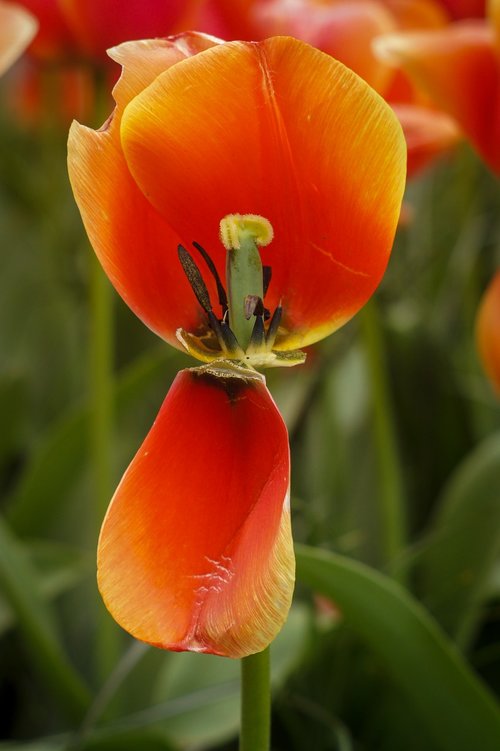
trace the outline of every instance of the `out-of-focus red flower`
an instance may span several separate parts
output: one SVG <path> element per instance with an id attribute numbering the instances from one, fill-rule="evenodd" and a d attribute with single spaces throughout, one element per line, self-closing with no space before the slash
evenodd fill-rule
<path id="1" fill-rule="evenodd" d="M 402 68 L 432 99 L 436 105 L 453 117 L 489 166 L 496 172 L 500 172 L 500 0 L 489 0 L 489 19 L 456 22 L 442 29 L 430 32 L 401 33 L 390 35 L 377 43 L 377 48 L 385 59 Z"/>
<path id="2" fill-rule="evenodd" d="M 475 17 L 480 18 L 485 16 L 485 10 L 486 0 L 440 0 L 441 4 L 445 7 L 451 18 L 456 20 Z"/>
<path id="3" fill-rule="evenodd" d="M 37 29 L 37 23 L 35 18 L 22 7 L 13 3 L 0 1 L 0 75 L 6 71 L 24 51 L 36 33 Z"/>
<path id="4" fill-rule="evenodd" d="M 478 311 L 476 323 L 476 339 L 478 351 L 484 368 L 496 392 L 500 395 L 500 269 L 490 283 L 484 294 Z"/>
<path id="5" fill-rule="evenodd" d="M 404 185 L 405 146 L 398 120 L 379 96 L 345 66 L 298 40 L 280 37 L 257 43 L 220 43 L 204 35 L 186 34 L 171 39 L 127 43 L 111 51 L 124 70 L 114 92 L 116 108 L 112 117 L 97 131 L 74 124 L 69 137 L 69 168 L 72 185 L 89 237 L 107 274 L 127 303 L 151 329 L 176 347 L 184 348 L 208 364 L 178 374 L 152 429 L 121 481 L 103 524 L 99 544 L 99 585 L 107 606 L 118 622 L 139 639 L 170 649 L 209 652 L 237 657 L 265 648 L 285 620 L 292 594 L 294 568 L 288 504 L 289 464 L 286 429 L 261 376 L 254 368 L 299 363 L 304 356 L 295 349 L 321 339 L 347 321 L 369 298 L 384 272 L 397 222 Z"/>
<path id="6" fill-rule="evenodd" d="M 43 59 L 54 60 L 82 58 L 107 63 L 106 49 L 126 40 L 169 35 L 186 10 L 185 0 L 88 0 L 21 0 L 22 4 L 38 18 L 40 26 L 37 36 L 31 48 L 33 54 Z"/>

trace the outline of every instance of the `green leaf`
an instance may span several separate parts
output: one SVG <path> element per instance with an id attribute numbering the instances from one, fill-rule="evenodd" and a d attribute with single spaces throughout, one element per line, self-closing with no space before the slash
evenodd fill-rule
<path id="1" fill-rule="evenodd" d="M 43 600 L 50 600 L 54 599 L 80 581 L 91 570 L 89 558 L 80 552 L 54 543 L 32 543 L 30 547 L 25 550 L 29 556 L 32 568 L 37 571 L 39 592 Z M 0 596 L 0 636 L 16 623 L 16 614 L 2 592 Z"/>
<path id="2" fill-rule="evenodd" d="M 485 441 L 470 454 L 454 473 L 441 497 L 432 527 L 417 566 L 417 579 L 424 603 L 448 633 L 464 648 L 470 640 L 484 599 L 487 594 L 487 583 L 500 551 L 500 432 Z"/>
<path id="3" fill-rule="evenodd" d="M 28 464 L 8 502 L 7 517 L 12 528 L 21 536 L 40 535 L 65 501 L 69 490 L 82 470 L 88 458 L 88 429 L 89 411 L 87 406 L 83 406 L 65 415 L 49 429 Z M 165 377 L 165 366 L 176 354 L 172 349 L 161 347 L 150 352 L 135 362 L 117 379 L 115 392 L 116 412 L 125 411 L 142 399 L 157 379 Z"/>
<path id="4" fill-rule="evenodd" d="M 182 746 L 196 744 L 197 749 L 225 741 L 236 734 L 239 726 L 240 686 L 240 661 L 209 655 L 185 653 L 170 656 L 159 678 L 155 693 L 156 699 L 166 703 L 165 708 L 178 706 L 178 710 L 161 723 L 168 738 Z M 291 609 L 287 623 L 271 647 L 271 678 L 273 689 L 278 688 L 297 664 L 308 645 L 309 613 L 307 608 L 297 606 Z"/>
<path id="5" fill-rule="evenodd" d="M 46 683 L 58 697 L 61 705 L 71 718 L 81 718 L 89 702 L 89 695 L 79 676 L 67 660 L 60 646 L 60 640 L 51 613 L 39 591 L 37 572 L 33 567 L 23 547 L 10 532 L 6 524 L 0 518 L 0 585 L 6 599 L 16 616 L 34 664 Z"/>
<path id="6" fill-rule="evenodd" d="M 383 663 L 395 682 L 406 695 L 424 727 L 442 751 L 470 751 L 477 748 L 483 751 L 497 751 L 500 747 L 500 713 L 492 698 L 430 616 L 400 585 L 364 565 L 335 554 L 298 545 L 297 550 L 297 573 L 299 580 L 332 599 L 342 612 L 346 622 L 373 651 Z"/>

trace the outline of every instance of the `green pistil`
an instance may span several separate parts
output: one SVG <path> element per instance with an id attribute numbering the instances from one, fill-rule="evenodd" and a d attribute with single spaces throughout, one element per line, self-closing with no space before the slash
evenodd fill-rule
<path id="1" fill-rule="evenodd" d="M 242 350 L 246 351 L 250 343 L 255 323 L 255 316 L 249 312 L 248 298 L 256 298 L 263 300 L 264 295 L 263 282 L 263 269 L 258 246 L 266 245 L 271 242 L 273 234 L 269 221 L 257 215 L 228 215 L 220 223 L 221 239 L 227 251 L 226 270 L 226 279 L 228 290 L 228 304 L 229 324 Z"/>

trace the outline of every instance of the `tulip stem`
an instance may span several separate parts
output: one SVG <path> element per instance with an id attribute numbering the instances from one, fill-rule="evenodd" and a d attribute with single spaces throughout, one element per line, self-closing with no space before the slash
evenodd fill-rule
<path id="1" fill-rule="evenodd" d="M 113 396 L 112 380 L 113 374 L 113 302 L 111 286 L 92 250 L 90 264 L 90 290 L 89 313 L 90 317 L 89 338 L 89 380 L 91 409 L 90 426 L 90 451 L 93 480 L 94 512 L 93 533 L 97 535 L 112 494 L 113 484 L 112 468 L 113 418 L 112 402 Z M 102 681 L 107 677 L 114 666 L 118 657 L 118 646 L 116 636 L 116 626 L 100 601 L 98 607 L 98 632 L 96 662 L 99 677 Z"/>
<path id="2" fill-rule="evenodd" d="M 261 652 L 241 659 L 241 725 L 239 751 L 269 751 L 270 745 L 271 707 L 270 674 L 270 651 L 269 647 Z"/>
<path id="3" fill-rule="evenodd" d="M 401 567 L 401 558 L 404 550 L 406 531 L 404 504 L 404 488 L 388 380 L 383 337 L 378 310 L 373 299 L 361 310 L 360 319 L 366 359 L 371 387 L 373 430 L 379 482 L 377 495 L 378 499 L 383 562 L 395 577 L 404 583 L 404 572 Z"/>

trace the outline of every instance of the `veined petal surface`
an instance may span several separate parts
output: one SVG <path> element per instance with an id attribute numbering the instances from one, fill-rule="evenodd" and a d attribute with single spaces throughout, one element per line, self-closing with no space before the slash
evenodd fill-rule
<path id="1" fill-rule="evenodd" d="M 187 246 L 195 239 L 209 251 L 220 271 L 224 268 L 224 251 L 218 239 L 219 220 L 229 213 L 260 214 L 272 222 L 276 240 L 261 252 L 264 264 L 272 266 L 273 277 L 266 302 L 271 309 L 282 301 L 284 332 L 277 338 L 276 349 L 291 349 L 311 343 L 334 331 L 354 314 L 371 295 L 385 270 L 398 218 L 405 179 L 405 144 L 399 123 L 386 103 L 350 70 L 328 56 L 293 38 L 277 37 L 258 43 L 233 42 L 215 47 L 175 65 L 162 74 L 126 107 L 121 122 L 121 143 L 129 169 L 143 193 Z M 166 247 L 165 254 L 176 252 Z"/>
<path id="2" fill-rule="evenodd" d="M 286 427 L 260 375 L 243 377 L 204 367 L 178 373 L 151 431 L 120 482 L 103 524 L 98 549 L 98 582 L 105 603 L 116 620 L 136 638 L 167 649 L 196 651 L 238 657 L 262 650 L 274 638 L 286 618 L 293 592 L 294 562 L 288 502 L 289 478 L 289 451 Z"/>
<path id="3" fill-rule="evenodd" d="M 176 254 L 179 239 L 176 233 L 139 190 L 129 171 L 121 149 L 119 130 L 123 110 L 129 101 L 151 83 L 159 74 L 186 57 L 214 44 L 214 40 L 203 35 L 187 34 L 171 41 L 161 39 L 125 43 L 109 51 L 112 58 L 123 66 L 122 75 L 114 89 L 116 108 L 110 120 L 99 130 L 95 131 L 75 122 L 70 131 L 68 146 L 68 165 L 71 184 L 91 243 L 109 278 L 131 309 L 154 331 L 174 346 L 180 346 L 175 336 L 176 329 L 196 330 L 202 314 L 193 303 L 193 294 L 184 278 Z"/>

